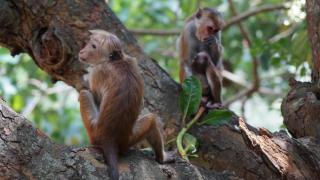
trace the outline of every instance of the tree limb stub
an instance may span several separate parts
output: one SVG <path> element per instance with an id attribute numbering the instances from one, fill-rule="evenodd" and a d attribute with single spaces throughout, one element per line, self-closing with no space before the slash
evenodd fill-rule
<path id="1" fill-rule="evenodd" d="M 190 159 L 192 163 L 200 167 L 217 171 L 221 171 L 225 170 L 235 172 L 236 176 L 246 179 L 319 179 L 320 156 L 318 152 L 320 148 L 320 141 L 313 137 L 306 137 L 302 139 L 297 139 L 291 138 L 283 131 L 272 133 L 263 128 L 257 129 L 247 124 L 241 118 L 236 120 L 232 123 L 240 125 L 236 128 L 231 124 L 220 126 L 207 126 L 195 127 L 191 132 L 200 140 L 200 146 L 198 150 L 199 158 Z"/>
<path id="2" fill-rule="evenodd" d="M 282 178 L 287 179 L 308 179 L 311 177 L 316 179 L 320 177 L 320 173 L 316 171 L 313 171 L 311 166 L 306 165 L 306 161 L 300 160 L 304 158 L 297 149 L 298 148 L 304 147 L 302 144 L 298 145 L 293 139 L 289 139 L 288 136 L 281 136 L 274 135 L 267 133 L 262 129 L 260 129 L 259 134 L 250 131 L 242 119 L 239 119 L 239 126 L 241 130 L 241 133 L 247 145 L 262 158 L 267 165 L 275 172 L 280 174 Z"/>

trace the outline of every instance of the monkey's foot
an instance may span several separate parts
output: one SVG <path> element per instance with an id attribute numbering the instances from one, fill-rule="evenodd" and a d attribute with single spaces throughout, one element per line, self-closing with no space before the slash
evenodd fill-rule
<path id="1" fill-rule="evenodd" d="M 206 104 L 206 108 L 208 108 L 210 110 L 215 109 L 219 109 L 223 108 L 223 107 L 222 103 L 215 103 L 209 102 Z"/>
<path id="2" fill-rule="evenodd" d="M 162 157 L 156 157 L 156 161 L 161 164 L 169 163 L 173 163 L 175 162 L 175 158 L 176 152 L 174 151 L 166 151 L 168 152 L 164 152 Z"/>
<path id="3" fill-rule="evenodd" d="M 202 97 L 201 98 L 201 106 L 206 107 L 208 103 L 208 97 L 204 96 Z"/>
<path id="4" fill-rule="evenodd" d="M 98 146 L 92 145 L 86 148 L 90 151 L 88 152 L 97 153 L 102 153 L 102 149 Z"/>

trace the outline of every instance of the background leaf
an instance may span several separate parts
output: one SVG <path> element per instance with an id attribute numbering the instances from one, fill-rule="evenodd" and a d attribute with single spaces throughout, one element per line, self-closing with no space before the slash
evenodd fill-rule
<path id="1" fill-rule="evenodd" d="M 182 91 L 180 94 L 179 98 L 179 102 L 180 108 L 184 115 L 185 116 L 189 116 L 197 111 L 199 107 L 201 100 L 201 96 L 202 92 L 201 85 L 200 81 L 195 77 L 193 76 L 189 76 L 191 77 L 186 78 L 182 85 L 183 90 Z"/>
<path id="2" fill-rule="evenodd" d="M 234 113 L 232 111 L 226 110 L 217 110 L 219 109 L 211 111 L 205 116 L 205 117 L 201 123 L 202 124 L 214 125 L 218 125 L 223 124 L 229 121 L 231 121 L 232 117 Z"/>

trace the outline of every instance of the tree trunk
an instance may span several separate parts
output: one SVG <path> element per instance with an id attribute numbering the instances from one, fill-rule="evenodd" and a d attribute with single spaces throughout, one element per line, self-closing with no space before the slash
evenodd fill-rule
<path id="1" fill-rule="evenodd" d="M 312 82 L 298 82 L 292 79 L 290 83 L 291 89 L 287 96 L 283 101 L 281 108 L 284 118 L 284 122 L 292 136 L 298 138 L 298 137 L 313 136 L 320 138 L 320 118 L 319 114 L 320 106 L 320 90 L 319 85 L 320 55 L 320 1 L 316 0 L 307 0 L 306 3 L 307 21 L 309 38 L 312 49 L 313 64 L 312 65 Z"/>
<path id="2" fill-rule="evenodd" d="M 85 72 L 85 67 L 77 61 L 78 50 L 82 47 L 90 29 L 104 29 L 114 33 L 123 41 L 126 47 L 126 52 L 139 60 L 139 65 L 145 81 L 145 111 L 150 111 L 158 114 L 165 124 L 165 131 L 167 135 L 171 136 L 177 133 L 180 115 L 178 108 L 178 95 L 179 87 L 156 63 L 146 56 L 138 46 L 136 41 L 102 0 L 83 1 L 69 0 L 34 1 L 30 0 L 19 1 L 9 0 L 0 0 L 0 41 L 2 45 L 10 49 L 13 55 L 24 52 L 32 56 L 36 64 L 45 71 L 55 80 L 61 80 L 79 90 L 83 85 L 82 77 Z M 264 129 L 256 129 L 244 123 L 242 119 L 235 117 L 233 123 L 220 126 L 208 126 L 194 127 L 191 132 L 200 140 L 200 146 L 198 152 L 200 157 L 192 159 L 193 164 L 207 169 L 199 168 L 177 158 L 177 163 L 166 165 L 159 165 L 154 161 L 149 152 L 141 151 L 133 151 L 121 158 L 120 168 L 121 176 L 125 179 L 233 179 L 239 178 L 251 179 L 320 179 L 320 141 L 314 137 L 306 137 L 298 139 L 290 138 L 285 132 L 281 132 L 273 134 Z M 13 179 L 106 179 L 106 167 L 102 161 L 100 153 L 95 153 L 89 148 L 78 148 L 65 146 L 54 143 L 39 130 L 34 128 L 22 117 L 14 112 L 0 100 L 0 178 Z M 225 173 L 216 173 L 208 170 L 220 171 Z M 231 170 L 235 175 L 226 172 Z"/>
<path id="3" fill-rule="evenodd" d="M 307 18 L 308 30 L 309 39 L 311 44 L 312 49 L 313 65 L 312 74 L 312 78 L 313 82 L 319 82 L 320 74 L 319 75 L 320 67 L 320 29 L 320 2 L 316 0 L 307 0 L 306 3 Z"/>
<path id="4" fill-rule="evenodd" d="M 88 30 L 93 29 L 103 29 L 111 32 L 117 35 L 123 41 L 127 53 L 137 58 L 139 62 L 140 69 L 144 79 L 145 85 L 144 112 L 152 112 L 157 114 L 166 125 L 165 132 L 172 137 L 172 133 L 177 131 L 176 123 L 180 117 L 177 98 L 179 89 L 178 84 L 173 81 L 166 72 L 161 69 L 156 63 L 144 54 L 134 38 L 121 23 L 103 0 L 78 1 L 76 0 L 65 1 L 51 0 L 38 1 L 28 0 L 19 1 L 11 0 L 0 0 L 0 45 L 9 48 L 13 56 L 24 51 L 29 54 L 37 65 L 51 76 L 53 81 L 61 80 L 79 90 L 83 85 L 83 75 L 86 71 L 85 66 L 78 61 L 78 52 L 84 45 L 89 34 Z"/>

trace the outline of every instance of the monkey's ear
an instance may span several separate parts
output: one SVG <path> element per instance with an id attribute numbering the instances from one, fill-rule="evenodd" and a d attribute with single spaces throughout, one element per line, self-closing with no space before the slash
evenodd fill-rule
<path id="1" fill-rule="evenodd" d="M 109 56 L 109 60 L 113 61 L 122 59 L 122 52 L 118 50 L 114 50 L 116 51 L 111 52 Z"/>
<path id="2" fill-rule="evenodd" d="M 196 13 L 196 18 L 199 19 L 201 18 L 202 14 L 202 9 L 200 8 L 199 7 Z"/>

